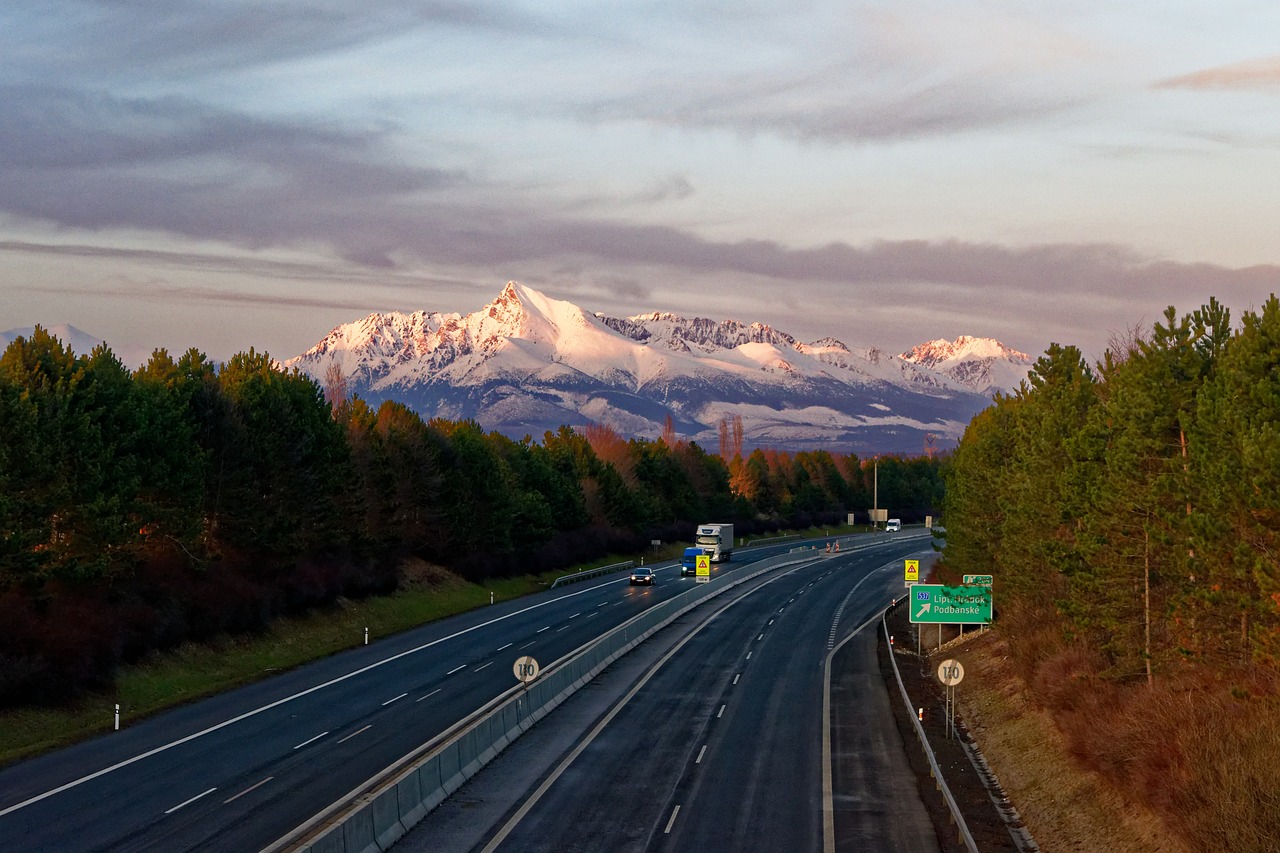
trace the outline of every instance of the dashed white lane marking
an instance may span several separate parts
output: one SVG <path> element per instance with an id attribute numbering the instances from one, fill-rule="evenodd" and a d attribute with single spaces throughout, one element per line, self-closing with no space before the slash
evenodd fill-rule
<path id="1" fill-rule="evenodd" d="M 207 790 L 165 811 L 164 814 L 170 814 L 211 793 L 218 789 L 215 787 Z"/>
<path id="2" fill-rule="evenodd" d="M 557 633 L 567 629 L 567 628 L 571 626 L 566 625 L 556 629 Z"/>
<path id="3" fill-rule="evenodd" d="M 405 692 L 394 698 L 382 703 L 383 708 L 384 707 L 398 700 L 406 697 L 409 693 Z"/>
<path id="4" fill-rule="evenodd" d="M 503 646 L 498 648 L 496 651 L 501 651 L 506 649 L 513 645 L 513 643 L 508 643 Z"/>
<path id="5" fill-rule="evenodd" d="M 695 764 L 700 764 L 703 758 L 707 748 L 708 747 L 704 744 L 700 750 L 698 755 L 695 761 Z"/>
<path id="6" fill-rule="evenodd" d="M 440 692 L 442 688 L 438 688 L 434 690 L 415 701 L 416 702 L 420 702 Z"/>
<path id="7" fill-rule="evenodd" d="M 540 633 L 550 629 L 550 625 L 546 626 L 545 626 L 534 633 Z"/>
<path id="8" fill-rule="evenodd" d="M 723 714 L 727 706 L 728 705 L 722 704 L 717 715 L 718 720 Z"/>
<path id="9" fill-rule="evenodd" d="M 757 640 L 761 640 L 763 637 L 763 633 L 762 633 L 758 635 Z"/>
<path id="10" fill-rule="evenodd" d="M 673 810 L 672 814 L 664 831 L 664 834 L 670 834 L 681 806 L 680 805 L 676 805 Z"/>
<path id="11" fill-rule="evenodd" d="M 223 804 L 228 804 L 272 780 L 275 776 L 269 776 L 237 794 L 223 801 Z"/>
<path id="12" fill-rule="evenodd" d="M 752 652 L 748 652 L 746 656 L 746 659 L 749 660 L 752 655 Z"/>
<path id="13" fill-rule="evenodd" d="M 740 678 L 741 673 L 737 673 L 739 674 L 736 674 L 732 683 L 735 685 L 737 684 Z"/>
<path id="14" fill-rule="evenodd" d="M 474 671 L 477 672 L 484 669 L 491 665 L 492 665 L 493 661 L 489 661 L 482 665 L 477 667 Z"/>
<path id="15" fill-rule="evenodd" d="M 581 615 L 579 611 L 578 613 L 575 613 L 569 617 L 568 617 L 570 620 L 577 617 L 577 616 Z"/>
<path id="16" fill-rule="evenodd" d="M 468 665 L 464 664 L 451 670 L 446 673 L 447 675 L 451 675 L 467 667 Z"/>
<path id="17" fill-rule="evenodd" d="M 519 647 L 518 651 L 519 650 L 523 650 L 528 648 L 536 644 L 536 640 L 532 642 L 528 643 L 523 646 Z"/>
<path id="18" fill-rule="evenodd" d="M 330 733 L 326 731 L 293 747 L 294 751 L 313 742 L 325 736 Z"/>
<path id="19" fill-rule="evenodd" d="M 340 744 L 345 742 L 371 728 L 373 726 L 370 724 L 347 736 L 336 742 Z"/>

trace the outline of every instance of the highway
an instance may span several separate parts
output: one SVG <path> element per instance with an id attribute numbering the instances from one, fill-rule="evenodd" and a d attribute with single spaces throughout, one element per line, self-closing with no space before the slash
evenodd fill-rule
<path id="1" fill-rule="evenodd" d="M 818 558 L 811 563 L 767 575 L 679 620 L 636 652 L 627 672 L 600 676 L 601 692 L 558 710 L 454 796 L 459 802 L 442 805 L 395 847 L 408 853 L 444 850 L 506 851 L 823 850 L 828 823 L 833 850 L 937 850 L 933 827 L 920 802 L 876 663 L 874 623 L 848 643 L 840 644 L 903 590 L 901 557 L 928 547 L 927 539 Z M 824 788 L 824 676 L 827 657 L 835 648 L 831 746 L 834 760 L 830 791 Z"/>
<path id="2" fill-rule="evenodd" d="M 349 651 L 256 684 L 156 716 L 116 732 L 0 771 L 0 849 L 36 851 L 263 849 L 512 686 L 511 664 L 519 655 L 532 654 L 546 667 L 693 582 L 678 577 L 678 568 L 658 567 L 659 582 L 652 587 L 631 587 L 623 574 L 480 609 Z M 783 548 L 744 549 L 715 571 L 723 576 Z"/>

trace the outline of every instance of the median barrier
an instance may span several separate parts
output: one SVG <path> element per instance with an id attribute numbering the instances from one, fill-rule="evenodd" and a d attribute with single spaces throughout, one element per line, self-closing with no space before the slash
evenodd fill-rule
<path id="1" fill-rule="evenodd" d="M 393 787 L 384 790 L 374 798 L 370 806 L 374 836 L 376 843 L 375 853 L 381 853 L 406 834 L 407 830 L 401 821 L 397 789 Z"/>
<path id="2" fill-rule="evenodd" d="M 341 826 L 344 849 L 345 853 L 381 853 L 381 849 L 377 844 L 374 828 L 373 814 L 371 809 L 366 806 L 353 812 Z"/>
<path id="3" fill-rule="evenodd" d="M 428 759 L 418 768 L 417 773 L 419 780 L 419 793 L 421 797 L 423 809 L 422 815 L 408 825 L 411 826 L 442 802 L 448 796 L 444 787 L 444 780 L 441 774 L 441 764 L 439 754 Z M 402 807 L 402 814 L 407 816 L 408 812 Z"/>
<path id="4" fill-rule="evenodd" d="M 422 768 L 417 771 L 407 774 L 396 784 L 394 789 L 397 797 L 399 814 L 401 821 L 406 827 L 415 825 L 429 810 L 425 805 L 421 782 L 422 776 Z M 434 788 L 438 787 L 438 771 Z"/>
<path id="5" fill-rule="evenodd" d="M 505 748 L 511 742 L 611 664 L 648 637 L 707 600 L 770 571 L 803 563 L 818 555 L 806 548 L 803 556 L 784 555 L 766 560 L 754 570 L 722 583 L 700 585 L 655 606 L 575 652 L 569 659 L 551 666 L 532 684 L 514 687 L 488 705 L 448 740 L 377 788 L 377 793 L 348 807 L 333 824 L 308 841 L 299 844 L 291 840 L 304 831 L 300 828 L 268 850 L 288 849 L 308 853 L 383 853 L 391 842 L 381 846 L 382 836 L 399 838 Z M 340 812 L 340 803 L 330 808 Z"/>

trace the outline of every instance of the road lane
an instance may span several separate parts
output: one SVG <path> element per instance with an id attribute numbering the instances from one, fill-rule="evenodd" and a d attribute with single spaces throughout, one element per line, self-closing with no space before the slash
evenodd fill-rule
<path id="1" fill-rule="evenodd" d="M 142 721 L 121 731 L 0 771 L 0 849 L 71 851 L 120 848 L 178 850 L 199 849 L 212 838 L 245 838 L 244 846 L 263 846 L 510 687 L 509 667 L 495 667 L 497 648 L 538 654 L 547 665 L 653 605 L 687 588 L 674 567 L 659 569 L 659 584 L 634 591 L 624 578 L 612 577 L 478 610 L 341 654 L 269 680 Z M 341 739 L 367 725 L 351 755 L 338 748 Z M 724 574 L 769 553 L 760 549 L 721 569 Z M 225 795 L 257 785 L 269 775 L 273 780 L 227 803 Z M 269 797 L 273 808 L 246 815 Z M 382 704 L 404 693 L 405 701 Z"/>
<path id="2" fill-rule="evenodd" d="M 834 643 L 902 592 L 901 561 L 878 555 L 844 553 L 772 580 L 706 624 L 623 705 L 618 705 L 558 773 L 550 765 L 538 794 L 500 792 L 484 782 L 463 792 L 471 809 L 481 800 L 491 813 L 507 797 L 512 804 L 482 839 L 472 835 L 461 841 L 456 810 L 443 809 L 438 822 L 431 817 L 399 844 L 408 852 L 439 849 L 440 838 L 449 838 L 457 849 L 558 850 L 821 849 L 823 823 L 822 754 L 822 676 L 826 655 Z M 891 715 L 860 723 L 894 735 L 899 760 L 904 756 Z M 472 824 L 488 818 L 470 810 L 465 819 Z M 881 816 L 883 820 L 901 820 L 906 811 Z M 926 816 L 920 816 L 923 833 L 933 833 Z M 892 829 L 881 827 L 879 837 L 894 838 Z M 899 556 L 912 549 L 899 543 Z M 883 849 L 930 849 L 892 846 Z M 885 703 L 882 683 L 877 696 Z"/>

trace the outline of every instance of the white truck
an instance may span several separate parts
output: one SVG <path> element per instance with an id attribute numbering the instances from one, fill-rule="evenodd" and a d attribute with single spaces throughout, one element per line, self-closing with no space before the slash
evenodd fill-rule
<path id="1" fill-rule="evenodd" d="M 730 561 L 734 545 L 734 530 L 732 524 L 720 523 L 711 523 L 698 526 L 695 538 L 695 545 L 700 547 L 709 554 L 712 562 L 725 562 Z"/>

